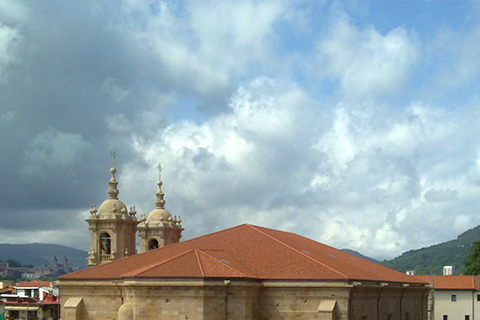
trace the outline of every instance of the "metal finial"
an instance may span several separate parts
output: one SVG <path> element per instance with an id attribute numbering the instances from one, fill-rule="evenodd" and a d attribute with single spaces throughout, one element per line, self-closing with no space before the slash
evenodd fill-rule
<path id="1" fill-rule="evenodd" d="M 115 163 L 115 161 L 116 153 L 114 148 L 113 147 L 110 153 L 112 157 L 112 167 L 114 167 Z"/>
<path id="2" fill-rule="evenodd" d="M 163 169 L 161 165 L 161 162 L 159 162 L 157 168 L 159 171 L 159 180 L 161 180 L 161 173 Z"/>

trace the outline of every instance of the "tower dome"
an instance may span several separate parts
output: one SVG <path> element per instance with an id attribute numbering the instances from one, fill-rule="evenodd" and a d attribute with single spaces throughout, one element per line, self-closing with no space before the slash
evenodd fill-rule
<path id="1" fill-rule="evenodd" d="M 119 190 L 117 188 L 118 183 L 115 178 L 116 169 L 113 167 L 109 170 L 112 176 L 109 182 L 109 188 L 107 192 L 108 198 L 102 203 L 98 209 L 98 216 L 101 218 L 115 218 L 116 214 L 121 214 L 126 210 L 126 206 L 123 202 L 118 199 Z"/>
<path id="2" fill-rule="evenodd" d="M 158 190 L 156 194 L 156 198 L 157 198 L 155 202 L 156 206 L 148 215 L 147 218 L 147 223 L 152 224 L 163 224 L 163 222 L 167 222 L 172 220 L 172 215 L 164 208 L 165 204 L 164 195 L 163 191 L 161 189 L 162 184 L 163 184 L 161 180 L 158 180 L 157 183 L 159 189 Z"/>
<path id="3" fill-rule="evenodd" d="M 146 219 L 144 215 L 138 225 L 139 236 L 140 240 L 140 252 L 143 252 L 168 245 L 173 243 L 180 242 L 181 234 L 183 230 L 180 217 L 173 217 L 165 208 L 164 194 L 161 188 L 162 184 L 161 177 L 161 164 L 157 168 L 159 169 L 159 180 L 157 181 L 158 189 L 156 196 L 155 207 L 148 215 Z"/>

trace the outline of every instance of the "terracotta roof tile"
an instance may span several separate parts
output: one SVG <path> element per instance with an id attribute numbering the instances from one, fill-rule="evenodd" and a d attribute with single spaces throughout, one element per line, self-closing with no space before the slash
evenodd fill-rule
<path id="1" fill-rule="evenodd" d="M 448 290 L 446 289 L 454 290 L 458 289 L 469 290 L 477 289 L 479 286 L 479 281 L 478 277 L 469 275 L 451 275 L 447 276 L 431 275 L 416 275 L 415 277 L 428 282 L 433 285 L 434 289 L 440 289 Z"/>
<path id="2" fill-rule="evenodd" d="M 359 280 L 424 284 L 424 281 L 347 253 L 295 234 L 245 224 L 224 230 L 129 257 L 79 271 L 58 278 L 61 280 L 98 279 L 116 279 L 128 277 L 149 278 L 213 278 L 217 277 L 292 280 Z"/>
<path id="3" fill-rule="evenodd" d="M 26 281 L 20 282 L 15 285 L 15 287 L 49 287 L 51 286 L 51 282 L 49 281 L 44 281 L 35 280 L 31 281 Z"/>

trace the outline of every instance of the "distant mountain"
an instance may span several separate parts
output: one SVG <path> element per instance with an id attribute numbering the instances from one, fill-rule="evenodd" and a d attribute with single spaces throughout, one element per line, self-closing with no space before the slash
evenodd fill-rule
<path id="1" fill-rule="evenodd" d="M 14 260 L 24 265 L 42 266 L 46 265 L 50 266 L 55 256 L 61 264 L 64 260 L 64 257 L 67 257 L 69 266 L 75 269 L 82 269 L 87 267 L 86 262 L 87 252 L 72 248 L 60 245 L 52 244 L 33 243 L 31 244 L 0 244 L 0 261 Z"/>
<path id="2" fill-rule="evenodd" d="M 362 254 L 357 251 L 349 249 L 342 249 L 342 251 L 349 253 L 361 258 L 377 263 L 381 263 L 379 261 L 372 258 L 366 256 Z"/>
<path id="3" fill-rule="evenodd" d="M 402 254 L 398 257 L 391 260 L 386 260 L 379 263 L 402 272 L 409 270 L 415 270 L 416 274 L 433 275 L 443 275 L 443 266 L 454 266 L 454 274 L 462 274 L 464 271 L 464 265 L 467 258 L 472 243 L 477 240 L 480 240 L 480 225 L 459 235 L 457 239 L 417 250 L 411 250 Z"/>

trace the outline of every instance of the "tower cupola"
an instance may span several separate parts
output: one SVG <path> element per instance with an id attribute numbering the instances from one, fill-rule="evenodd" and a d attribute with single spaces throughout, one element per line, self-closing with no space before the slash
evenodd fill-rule
<path id="1" fill-rule="evenodd" d="M 173 216 L 165 208 L 165 195 L 162 190 L 163 183 L 161 179 L 161 174 L 162 168 L 160 164 L 157 167 L 159 171 L 159 178 L 157 182 L 158 188 L 156 195 L 155 208 L 148 214 L 147 218 L 143 217 L 138 226 L 140 241 L 140 252 L 143 252 L 170 244 L 179 242 L 181 237 L 181 233 L 183 229 L 181 225 L 181 219 Z"/>
<path id="2" fill-rule="evenodd" d="M 101 204 L 97 210 L 96 205 L 93 205 L 90 211 L 90 217 L 86 220 L 89 225 L 91 237 L 91 246 L 87 260 L 88 266 L 92 266 L 104 263 L 128 256 L 135 253 L 136 249 L 136 234 L 138 222 L 136 218 L 136 212 L 134 209 L 128 212 L 126 205 L 118 199 L 119 190 L 117 189 L 118 183 L 115 177 L 117 171 L 115 167 L 115 151 L 112 149 L 112 166 L 110 170 L 111 177 L 108 183 L 109 187 L 107 192 L 108 198 Z"/>

